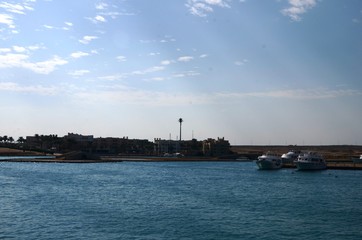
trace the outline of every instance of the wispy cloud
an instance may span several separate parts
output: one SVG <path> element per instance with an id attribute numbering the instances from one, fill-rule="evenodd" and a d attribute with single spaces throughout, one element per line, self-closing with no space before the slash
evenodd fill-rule
<path id="1" fill-rule="evenodd" d="M 349 89 L 350 90 L 336 89 L 312 89 L 286 90 L 282 90 L 262 92 L 248 92 L 242 93 L 238 92 L 208 93 L 188 94 L 190 93 L 170 93 L 158 91 L 150 91 L 124 87 L 121 89 L 115 89 L 88 91 L 79 92 L 76 96 L 89 103 L 98 102 L 119 103 L 140 105 L 159 105 L 163 106 L 172 105 L 188 105 L 191 103 L 200 105 L 220 103 L 234 101 L 239 101 L 245 98 L 281 98 L 299 100 L 304 100 L 308 101 L 313 100 L 353 96 L 362 95 L 361 91 Z M 160 77 L 153 78 L 147 80 L 149 81 L 162 81 L 166 79 Z"/>
<path id="2" fill-rule="evenodd" d="M 99 15 L 98 15 L 94 17 L 89 17 L 85 18 L 87 19 L 93 23 L 95 24 L 107 22 L 107 21 L 103 16 Z"/>
<path id="3" fill-rule="evenodd" d="M 98 77 L 99 80 L 108 81 L 114 81 L 121 80 L 127 77 L 127 74 L 113 74 L 115 75 L 110 75 Z"/>
<path id="4" fill-rule="evenodd" d="M 34 0 L 30 1 L 25 0 L 23 1 L 18 1 L 18 3 L 12 3 L 6 2 L 4 1 L 0 2 L 0 9 L 4 9 L 7 13 L 0 13 L 0 25 L 3 24 L 7 25 L 7 27 L 12 30 L 8 33 L 17 34 L 18 32 L 16 29 L 15 31 L 16 25 L 14 22 L 15 19 L 14 14 L 26 15 L 26 11 L 32 11 L 34 10 L 32 6 L 32 5 L 35 1 Z"/>
<path id="5" fill-rule="evenodd" d="M 64 24 L 70 27 L 74 26 L 73 25 L 73 23 L 69 22 L 64 22 Z"/>
<path id="6" fill-rule="evenodd" d="M 132 72 L 127 73 L 117 74 L 105 76 L 98 77 L 98 79 L 108 81 L 115 81 L 125 79 L 133 76 L 150 74 L 152 73 L 159 72 L 165 70 L 165 66 L 154 66 L 141 70 L 136 70 Z"/>
<path id="7" fill-rule="evenodd" d="M 91 55 L 90 54 L 85 52 L 79 51 L 77 52 L 71 53 L 70 57 L 71 56 L 73 58 L 79 58 L 87 56 Z"/>
<path id="8" fill-rule="evenodd" d="M 178 58 L 178 61 L 181 62 L 188 62 L 194 59 L 194 57 L 190 56 L 182 56 Z"/>
<path id="9" fill-rule="evenodd" d="M 173 62 L 172 61 L 168 60 L 163 60 L 165 61 L 161 61 L 161 65 L 169 65 Z"/>
<path id="10" fill-rule="evenodd" d="M 244 59 L 240 61 L 235 61 L 234 64 L 238 66 L 242 66 L 248 62 L 248 60 L 246 59 Z"/>
<path id="11" fill-rule="evenodd" d="M 281 11 L 282 13 L 283 14 L 291 18 L 292 21 L 300 21 L 301 19 L 301 15 L 305 13 L 309 10 L 313 8 L 317 4 L 317 0 L 288 0 L 289 4 L 289 7 L 286 8 Z"/>
<path id="12" fill-rule="evenodd" d="M 95 91 L 85 91 L 72 95 L 76 97 L 80 100 L 90 104 L 97 103 L 107 103 L 143 105 L 164 106 L 187 105 L 191 103 L 200 104 L 206 104 L 210 102 L 210 97 L 206 94 L 199 94 L 195 95 L 191 94 L 181 94 L 169 93 L 157 91 L 150 91 L 123 87 L 123 89 L 115 89 Z"/>
<path id="13" fill-rule="evenodd" d="M 14 13 L 17 14 L 25 14 L 25 11 L 30 11 L 35 10 L 29 4 L 29 2 L 25 1 L 26 2 L 14 4 L 6 2 L 1 2 L 0 4 L 0 8 L 2 8 L 8 12 Z"/>
<path id="14" fill-rule="evenodd" d="M 45 87 L 41 85 L 29 86 L 20 85 L 20 84 L 12 82 L 0 82 L 0 91 L 23 92 L 21 93 L 32 93 L 40 95 L 56 95 L 56 94 L 58 90 L 56 87 Z"/>
<path id="15" fill-rule="evenodd" d="M 43 28 L 50 30 L 63 30 L 67 31 L 70 30 L 73 25 L 73 23 L 69 22 L 64 22 L 64 25 L 60 27 L 58 26 L 54 26 L 46 24 L 43 25 Z"/>
<path id="16" fill-rule="evenodd" d="M 209 13 L 213 12 L 213 9 L 215 6 L 220 7 L 230 7 L 228 3 L 230 1 L 228 0 L 187 0 L 186 6 L 189 10 L 190 13 L 196 16 L 202 17 L 206 17 Z"/>
<path id="17" fill-rule="evenodd" d="M 155 72 L 161 71 L 165 69 L 165 67 L 163 66 L 155 66 L 142 70 L 133 71 L 131 74 L 134 75 L 142 75 Z"/>
<path id="18" fill-rule="evenodd" d="M 124 56 L 120 56 L 122 55 L 118 56 L 117 55 L 116 59 L 121 62 L 123 62 L 127 61 L 127 58 Z"/>
<path id="19" fill-rule="evenodd" d="M 96 4 L 96 6 L 95 6 L 97 10 L 104 10 L 108 8 L 108 4 L 103 2 L 99 2 L 101 3 Z"/>
<path id="20" fill-rule="evenodd" d="M 200 73 L 195 71 L 191 71 L 193 70 L 190 71 L 180 72 L 172 74 L 171 77 L 172 78 L 177 78 L 192 77 L 200 75 Z"/>
<path id="21" fill-rule="evenodd" d="M 58 65 L 59 66 L 64 65 L 68 63 L 67 61 L 57 56 L 53 56 L 52 58 L 45 61 L 37 62 L 33 62 L 29 61 L 29 56 L 25 54 L 11 53 L 6 53 L 8 54 L 0 55 L 0 68 L 23 68 L 28 69 L 36 73 L 41 74 L 48 74 L 54 71 Z"/>
<path id="22" fill-rule="evenodd" d="M 96 39 L 98 39 L 98 37 L 96 36 L 87 36 L 89 35 L 85 36 L 81 39 L 78 41 L 83 44 L 88 44 L 92 41 Z"/>
<path id="23" fill-rule="evenodd" d="M 0 48 L 0 53 L 7 53 L 13 51 L 9 48 Z"/>
<path id="24" fill-rule="evenodd" d="M 69 72 L 69 76 L 70 75 L 74 77 L 79 77 L 89 73 L 91 72 L 88 70 L 74 70 L 76 71 Z"/>
<path id="25" fill-rule="evenodd" d="M 49 29 L 54 29 L 56 27 L 48 25 L 44 24 L 46 25 L 43 25 L 44 28 Z"/>
<path id="26" fill-rule="evenodd" d="M 12 16 L 8 14 L 0 14 L 0 24 L 4 24 L 8 26 L 8 28 L 12 28 L 11 29 L 15 28 L 15 25 L 13 20 L 13 16 Z"/>
<path id="27" fill-rule="evenodd" d="M 219 93 L 217 94 L 219 97 L 231 99 L 235 99 L 249 97 L 254 97 L 275 98 L 282 98 L 291 99 L 308 100 L 319 99 L 336 98 L 340 97 L 351 96 L 362 95 L 362 92 L 358 90 L 348 89 L 331 89 L 322 88 L 318 89 L 301 89 L 293 90 L 280 90 L 260 92 L 233 93 Z"/>

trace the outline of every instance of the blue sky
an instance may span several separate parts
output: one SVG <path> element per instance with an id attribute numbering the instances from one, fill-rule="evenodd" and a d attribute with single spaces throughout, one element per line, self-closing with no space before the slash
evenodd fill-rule
<path id="1" fill-rule="evenodd" d="M 16 137 L 38 134 L 57 134 L 61 137 L 69 132 L 93 135 L 97 137 L 123 137 L 147 139 L 151 140 L 155 138 L 176 139 L 179 133 L 178 118 L 184 118 L 182 139 L 199 139 L 224 137 L 234 144 L 362 144 L 362 2 L 358 0 L 269 0 L 181 0 L 177 1 L 121 0 L 88 1 L 58 0 L 33 0 L 11 1 L 0 1 L 0 134 Z"/>

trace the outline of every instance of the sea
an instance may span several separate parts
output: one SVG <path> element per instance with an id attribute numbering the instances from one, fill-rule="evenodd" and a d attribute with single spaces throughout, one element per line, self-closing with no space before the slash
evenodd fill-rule
<path id="1" fill-rule="evenodd" d="M 362 239 L 362 171 L 330 170 L 311 172 L 300 172 L 293 169 L 283 169 L 271 171 L 259 170 L 254 162 L 130 162 L 83 164 L 0 162 L 0 239 L 150 239 L 181 239 L 185 240 L 194 239 L 265 239 L 329 239 Z"/>

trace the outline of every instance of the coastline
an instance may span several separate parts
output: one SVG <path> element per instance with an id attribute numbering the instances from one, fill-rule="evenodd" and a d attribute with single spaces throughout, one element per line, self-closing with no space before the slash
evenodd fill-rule
<path id="1" fill-rule="evenodd" d="M 251 161 L 241 161 L 234 159 L 228 159 L 206 158 L 189 158 L 185 157 L 181 158 L 174 158 L 152 157 L 105 157 L 105 158 L 94 160 L 88 159 L 68 160 L 53 158 L 29 158 L 23 159 L 19 158 L 7 159 L 0 159 L 0 162 L 12 162 L 35 163 L 55 163 L 80 164 L 103 163 L 107 163 L 130 162 L 237 162 L 242 163 Z M 362 163 L 338 162 L 327 162 L 327 169 L 334 170 L 362 170 Z M 292 165 L 285 165 L 281 168 L 296 169 L 296 167 Z"/>
<path id="2" fill-rule="evenodd" d="M 312 149 L 322 153 L 326 157 L 327 167 L 328 169 L 349 170 L 362 170 L 362 163 L 357 162 L 353 162 L 353 156 L 356 156 L 362 153 L 362 146 L 352 146 L 341 145 L 337 146 L 256 146 L 232 146 L 231 148 L 236 155 L 232 158 L 212 157 L 174 157 L 152 156 L 123 155 L 103 156 L 99 156 L 95 158 L 79 158 L 78 154 L 73 155 L 73 158 L 67 159 L 64 154 L 59 156 L 48 155 L 32 151 L 25 151 L 17 149 L 4 148 L 0 148 L 0 162 L 22 162 L 45 163 L 105 163 L 128 162 L 250 162 L 265 151 L 270 150 L 280 153 L 285 152 L 289 149 L 293 148 L 302 149 Z M 292 165 L 285 165 L 284 168 L 296 168 Z M 12 157 L 7 159 L 4 157 Z M 242 158 L 237 159 L 238 156 Z"/>

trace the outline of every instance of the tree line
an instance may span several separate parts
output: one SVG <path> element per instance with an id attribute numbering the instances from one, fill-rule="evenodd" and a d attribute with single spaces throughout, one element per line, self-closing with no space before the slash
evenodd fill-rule
<path id="1" fill-rule="evenodd" d="M 13 137 L 5 135 L 4 136 L 0 136 L 0 143 L 14 143 L 15 141 Z M 24 143 L 26 141 L 23 137 L 19 137 L 17 141 L 15 142 L 19 143 Z"/>

